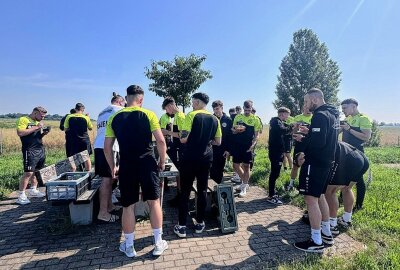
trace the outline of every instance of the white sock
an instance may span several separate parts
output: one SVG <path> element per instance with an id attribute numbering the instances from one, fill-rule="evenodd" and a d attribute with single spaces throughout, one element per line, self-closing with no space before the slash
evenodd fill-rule
<path id="1" fill-rule="evenodd" d="M 124 233 L 124 234 L 126 246 L 133 246 L 134 242 L 134 232 L 132 233 L 128 233 L 130 234 Z"/>
<path id="2" fill-rule="evenodd" d="M 350 212 L 344 212 L 343 217 L 342 217 L 345 222 L 351 222 L 352 214 L 352 212 L 348 213 Z"/>
<path id="3" fill-rule="evenodd" d="M 23 191 L 19 191 L 19 196 L 23 197 L 27 197 L 26 196 L 25 190 Z"/>
<path id="4" fill-rule="evenodd" d="M 315 243 L 319 245 L 321 245 L 322 244 L 321 231 L 320 229 L 311 229 L 311 237 L 314 242 Z"/>
<path id="5" fill-rule="evenodd" d="M 324 235 L 331 236 L 330 225 L 330 221 L 322 221 L 321 224 L 321 230 Z"/>
<path id="6" fill-rule="evenodd" d="M 31 190 L 34 191 L 36 191 L 37 187 L 35 186 L 31 186 Z"/>
<path id="7" fill-rule="evenodd" d="M 330 220 L 330 224 L 332 227 L 336 227 L 337 225 L 337 217 L 335 218 L 330 217 L 329 220 Z"/>
<path id="8" fill-rule="evenodd" d="M 160 229 L 153 229 L 154 240 L 155 244 L 157 244 L 161 242 L 162 240 L 162 228 L 158 228 Z"/>
<path id="9" fill-rule="evenodd" d="M 290 179 L 290 181 L 289 185 L 293 186 L 294 184 L 295 179 Z"/>

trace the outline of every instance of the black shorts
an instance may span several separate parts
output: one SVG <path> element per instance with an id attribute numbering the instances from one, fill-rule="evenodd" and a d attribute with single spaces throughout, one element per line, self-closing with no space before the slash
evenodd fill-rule
<path id="1" fill-rule="evenodd" d="M 70 149 L 69 151 L 71 156 L 79 153 L 83 151 L 87 150 L 90 156 L 92 153 L 92 147 L 90 141 L 90 140 L 75 140 L 70 142 Z"/>
<path id="2" fill-rule="evenodd" d="M 233 158 L 233 163 L 237 163 L 238 164 L 240 163 L 251 164 L 253 160 L 253 154 L 250 150 L 250 152 L 246 151 L 251 147 L 249 145 L 249 147 L 242 145 L 237 145 L 233 147 L 232 148 L 230 155 L 231 154 Z"/>
<path id="3" fill-rule="evenodd" d="M 143 201 L 159 199 L 161 194 L 160 183 L 160 179 L 158 175 L 158 167 L 155 158 L 152 156 L 144 156 L 146 157 L 128 160 L 123 160 L 121 157 L 119 172 L 119 187 L 121 194 L 121 204 L 123 207 L 127 207 L 139 201 L 140 187 L 142 192 Z"/>
<path id="4" fill-rule="evenodd" d="M 178 170 L 180 169 L 180 165 L 182 161 L 182 152 L 179 147 L 178 149 L 175 145 L 172 144 L 167 147 L 167 153 L 170 159 L 171 159 L 175 166 Z"/>
<path id="5" fill-rule="evenodd" d="M 304 163 L 301 168 L 299 178 L 299 194 L 307 195 L 319 198 L 323 194 L 326 192 L 327 187 L 329 183 L 329 177 L 332 167 L 319 167 L 310 164 Z"/>
<path id="6" fill-rule="evenodd" d="M 94 160 L 95 158 L 95 174 L 102 177 L 112 177 L 111 170 L 105 156 L 104 151 L 103 149 L 99 148 L 95 148 L 94 151 L 95 155 Z M 117 166 L 118 166 L 119 162 L 119 152 L 117 152 L 113 151 L 114 160 Z"/>
<path id="7" fill-rule="evenodd" d="M 285 153 L 291 153 L 292 147 L 292 141 L 291 137 L 286 136 L 285 135 L 283 139 L 284 143 L 284 147 Z"/>
<path id="8" fill-rule="evenodd" d="M 355 151 L 353 151 L 350 157 L 347 158 L 345 163 L 335 163 L 334 167 L 330 174 L 329 185 L 343 185 L 348 186 L 352 182 L 357 182 L 363 180 L 363 176 L 369 168 L 369 162 L 365 155 Z"/>
<path id="9" fill-rule="evenodd" d="M 40 149 L 22 150 L 23 158 L 23 162 L 24 172 L 33 172 L 39 170 L 43 168 L 45 164 L 45 158 L 46 160 L 45 152 L 44 148 Z"/>
<path id="10" fill-rule="evenodd" d="M 294 144 L 294 152 L 293 156 L 294 156 L 298 153 L 306 151 L 305 150 L 305 148 L 306 144 L 304 143 L 295 141 Z"/>

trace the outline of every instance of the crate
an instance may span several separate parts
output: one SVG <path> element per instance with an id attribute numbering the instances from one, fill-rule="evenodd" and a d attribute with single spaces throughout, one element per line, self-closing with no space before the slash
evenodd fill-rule
<path id="1" fill-rule="evenodd" d="M 219 184 L 214 187 L 217 194 L 217 199 L 219 211 L 219 218 L 220 226 L 222 233 L 229 233 L 234 232 L 238 230 L 237 214 L 232 185 L 226 184 Z"/>
<path id="2" fill-rule="evenodd" d="M 56 178 L 49 180 L 46 184 L 46 197 L 48 201 L 58 201 L 75 200 L 82 194 L 89 189 L 89 172 L 68 172 L 62 174 Z"/>

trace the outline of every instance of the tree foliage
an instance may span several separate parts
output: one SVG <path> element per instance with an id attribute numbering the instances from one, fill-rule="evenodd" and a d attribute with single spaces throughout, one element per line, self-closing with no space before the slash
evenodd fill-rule
<path id="1" fill-rule="evenodd" d="M 328 50 L 325 44 L 320 42 L 318 37 L 311 29 L 301 29 L 293 34 L 293 42 L 290 46 L 287 54 L 283 59 L 279 68 L 280 72 L 276 89 L 277 98 L 272 104 L 277 108 L 283 106 L 287 107 L 291 110 L 293 114 L 299 114 L 302 112 L 303 98 L 306 92 L 311 88 L 316 87 L 322 90 L 324 94 L 326 102 L 331 104 L 338 105 L 339 101 L 337 95 L 341 79 L 340 77 L 341 73 L 336 62 L 331 59 L 329 55 Z"/>
<path id="2" fill-rule="evenodd" d="M 147 66 L 145 74 L 147 78 L 153 81 L 149 86 L 149 90 L 154 92 L 161 97 L 171 96 L 175 99 L 176 103 L 184 108 L 190 106 L 190 96 L 208 79 L 212 78 L 211 72 L 201 68 L 201 64 L 206 60 L 206 56 L 197 56 L 192 54 L 188 57 L 177 56 L 171 61 L 152 61 L 150 69 Z"/>
<path id="3" fill-rule="evenodd" d="M 371 133 L 371 137 L 369 141 L 365 143 L 366 146 L 375 147 L 379 147 L 381 144 L 381 132 L 378 127 L 378 122 L 374 120 L 372 123 Z"/>

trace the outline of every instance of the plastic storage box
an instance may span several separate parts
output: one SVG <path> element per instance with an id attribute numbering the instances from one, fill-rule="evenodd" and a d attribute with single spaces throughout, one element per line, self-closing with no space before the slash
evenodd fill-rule
<path id="1" fill-rule="evenodd" d="M 56 178 L 49 180 L 46 184 L 46 197 L 48 201 L 54 201 L 75 200 L 82 194 L 89 189 L 89 172 L 68 172 L 62 174 Z"/>
<path id="2" fill-rule="evenodd" d="M 217 195 L 218 206 L 219 210 L 219 214 L 220 228 L 223 233 L 230 233 L 234 232 L 238 230 L 237 214 L 234 196 L 233 191 L 233 187 L 228 184 L 218 184 L 215 188 Z"/>

